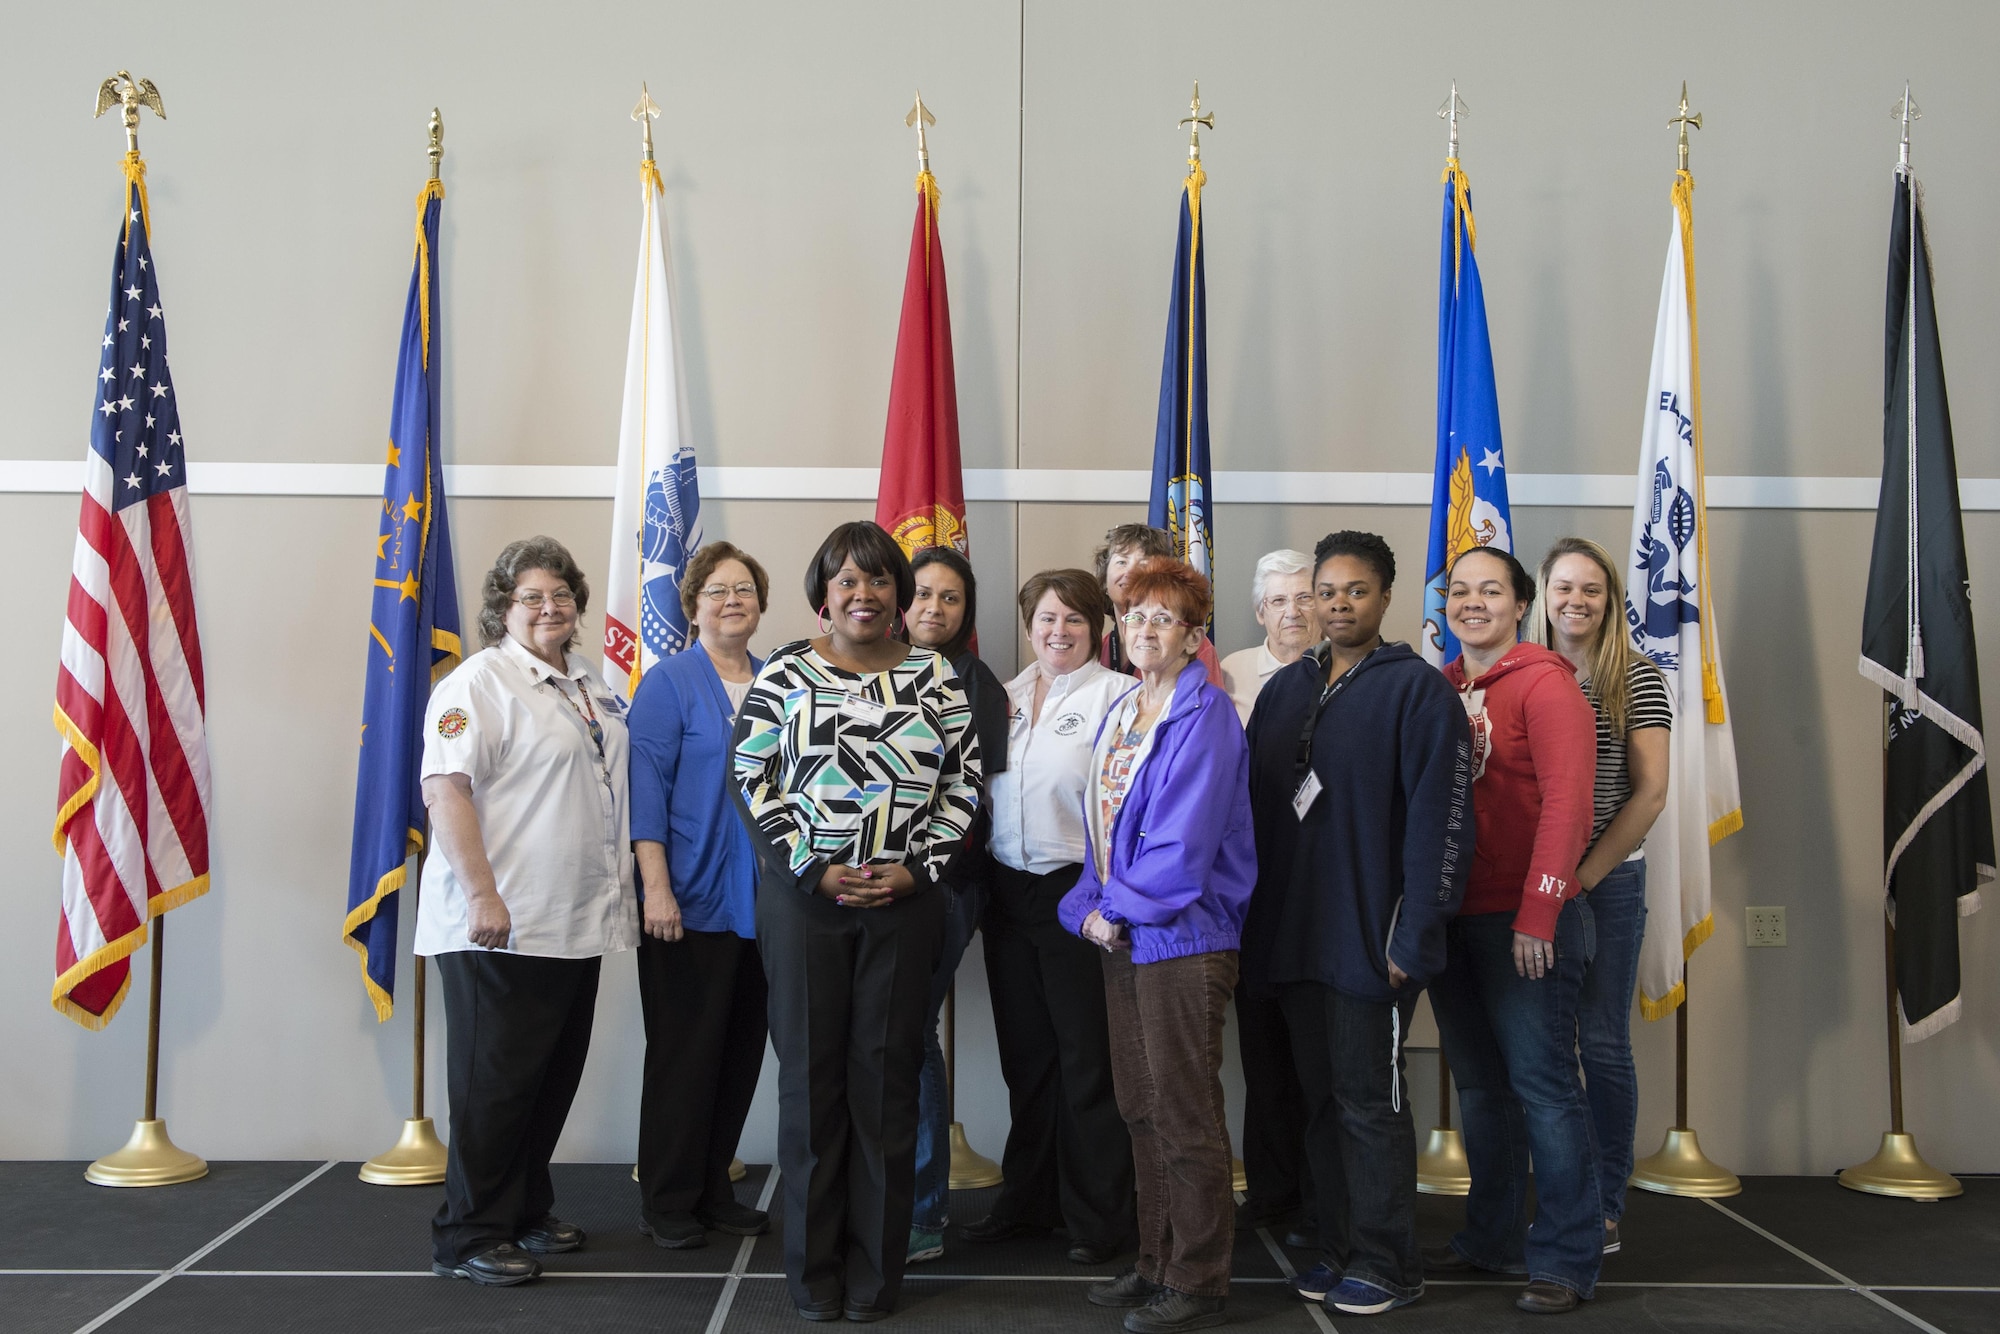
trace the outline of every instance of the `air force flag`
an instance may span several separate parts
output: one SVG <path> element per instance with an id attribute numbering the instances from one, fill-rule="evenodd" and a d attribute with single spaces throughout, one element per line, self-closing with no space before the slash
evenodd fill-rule
<path id="1" fill-rule="evenodd" d="M 1691 207 L 1692 177 L 1682 171 L 1672 192 L 1675 205 L 1643 421 L 1632 537 L 1628 554 L 1626 619 L 1636 647 L 1664 671 L 1675 705 L 1667 805 L 1645 843 L 1649 926 L 1642 949 L 1638 981 L 1642 1010 L 1649 1020 L 1664 1017 L 1684 1000 L 1684 960 L 1712 931 L 1709 846 L 1742 827 L 1741 801 L 1708 576 L 1702 470 Z"/>

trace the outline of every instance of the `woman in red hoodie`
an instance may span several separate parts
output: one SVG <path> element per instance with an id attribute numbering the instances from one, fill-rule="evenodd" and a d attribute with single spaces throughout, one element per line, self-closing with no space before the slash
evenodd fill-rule
<path id="1" fill-rule="evenodd" d="M 1448 929 L 1446 967 L 1430 989 L 1446 1055 L 1458 1084 L 1471 1183 L 1466 1225 L 1445 1248 L 1426 1253 L 1427 1268 L 1524 1273 L 1530 1280 L 1515 1305 L 1530 1312 L 1566 1312 L 1594 1294 L 1603 1238 L 1594 1141 L 1576 1055 L 1578 999 L 1592 945 L 1589 909 L 1576 895 L 1575 873 L 1592 830 L 1596 719 L 1566 658 L 1544 647 L 1518 642 L 1520 626 L 1534 599 L 1534 581 L 1510 553 L 1476 546 L 1458 557 L 1448 575 L 1445 618 L 1464 651 L 1443 670 L 1463 700 L 1472 729 L 1474 857 L 1460 913 Z M 1531 1154 L 1537 1208 L 1529 1226 L 1528 1189 Z"/>

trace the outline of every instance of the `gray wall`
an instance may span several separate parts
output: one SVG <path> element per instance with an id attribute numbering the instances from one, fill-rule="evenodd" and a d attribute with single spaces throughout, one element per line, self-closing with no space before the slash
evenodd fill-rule
<path id="1" fill-rule="evenodd" d="M 635 242 L 635 89 L 653 83 L 698 447 L 704 464 L 870 466 L 877 460 L 911 208 L 912 147 L 899 119 L 916 84 L 934 107 L 967 467 L 1146 467 L 1190 78 L 1220 119 L 1207 144 L 1212 421 L 1219 469 L 1422 472 L 1432 453 L 1440 103 L 1452 77 L 1475 113 L 1465 127 L 1510 463 L 1524 474 L 1631 471 L 1666 236 L 1672 106 L 1684 77 L 1708 122 L 1695 147 L 1708 459 L 1715 475 L 1863 476 L 1878 469 L 1883 271 L 1894 135 L 1886 108 L 1912 77 L 1963 474 L 2000 476 L 1995 183 L 1984 154 L 1999 13 L 1984 4 L 1278 4 L 893 4 L 33 7 L 14 13 L 1 70 L 0 461 L 80 457 L 118 197 L 118 130 L 83 115 L 94 84 L 122 64 L 159 82 L 172 120 L 142 128 L 183 420 L 195 461 L 376 464 L 381 455 L 428 109 L 443 106 L 448 136 L 443 328 L 448 458 L 463 464 L 612 464 Z M 387 1146 L 406 1102 L 409 1009 L 378 1027 L 340 939 L 375 502 L 357 497 L 206 496 L 194 502 L 216 786 L 214 891 L 171 921 L 162 1108 L 181 1144 L 213 1157 L 366 1155 Z M 1880 959 L 1878 697 L 1854 672 L 1870 513 L 1770 509 L 1715 512 L 1711 547 L 1749 823 L 1716 851 L 1716 936 L 1693 960 L 1693 1117 L 1712 1156 L 1744 1172 L 1828 1171 L 1868 1155 L 1886 1122 Z M 17 650 L 0 662 L 0 850 L 13 867 L 0 901 L 0 1157 L 92 1157 L 120 1143 L 139 1104 L 144 1004 L 89 1035 L 47 1008 L 59 865 L 48 843 L 56 743 L 47 719 L 77 505 L 72 495 L 2 493 Z M 1966 1019 L 1906 1056 L 1911 1127 L 1934 1163 L 2000 1171 L 1989 1125 L 2000 1090 L 2000 946 L 1988 913 L 1965 921 Z M 1346 525 L 1376 528 L 1419 565 L 1421 508 L 1224 505 L 1218 518 L 1224 650 L 1251 639 L 1246 580 L 1256 554 Z M 591 1064 L 562 1154 L 614 1161 L 632 1152 L 641 1041 L 629 956 L 610 961 Z M 1076 559 L 1130 504 L 975 504 L 973 546 L 989 590 Z M 766 646 L 809 625 L 793 580 L 818 535 L 865 504 L 712 499 L 708 531 L 752 548 L 779 574 Z M 602 568 L 608 501 L 462 499 L 453 513 L 466 589 L 502 541 L 547 531 Z M 1006 1122 L 976 950 L 962 978 L 961 1112 L 976 1145 L 997 1155 Z M 1640 1028 L 1642 1152 L 1671 1118 L 1672 1026 Z M 1569 530 L 1622 544 L 1622 509 L 1517 509 L 1523 552 Z M 1787 905 L 1791 945 L 1746 951 L 1743 905 Z M 1003 671 L 1020 658 L 1006 597 L 989 591 L 982 637 Z M 1975 570 L 1992 568 L 2000 525 L 1989 511 L 1967 517 Z M 742 1150 L 768 1159 L 775 1125 L 767 1078 Z M 2000 598 L 1977 582 L 1975 614 L 2000 635 Z M 1419 598 L 1409 585 L 1390 629 L 1413 636 Z"/>

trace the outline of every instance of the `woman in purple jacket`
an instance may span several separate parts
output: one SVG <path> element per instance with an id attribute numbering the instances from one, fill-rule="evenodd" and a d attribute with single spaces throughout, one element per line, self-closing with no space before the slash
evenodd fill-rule
<path id="1" fill-rule="evenodd" d="M 1112 707 L 1099 733 L 1085 794 L 1086 860 L 1076 885 L 1061 902 L 1059 916 L 1068 929 L 1102 948 L 1116 1100 L 1131 1134 L 1138 1194 L 1139 1252 L 1136 1267 L 1087 1294 L 1098 1305 L 1130 1308 L 1123 1326 L 1134 1334 L 1199 1329 L 1223 1323 L 1234 1236 L 1230 1150 L 1220 1079 L 1224 1014 L 1237 981 L 1239 932 L 1255 878 L 1255 848 L 1248 789 L 1248 751 L 1234 705 L 1197 660 L 1213 598 L 1207 578 L 1177 560 L 1150 559 L 1128 580 L 1129 610 L 1119 619 L 1124 649 L 1141 680 Z"/>

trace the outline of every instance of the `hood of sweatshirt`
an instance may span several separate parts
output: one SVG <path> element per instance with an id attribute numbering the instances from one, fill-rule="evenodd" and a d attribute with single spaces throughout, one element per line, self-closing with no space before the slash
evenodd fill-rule
<path id="1" fill-rule="evenodd" d="M 1496 663 L 1479 674 L 1473 683 L 1482 690 L 1503 677 L 1540 665 L 1555 667 L 1573 676 L 1576 669 L 1569 660 L 1553 650 L 1530 642 L 1522 642 L 1513 647 Z M 1462 656 L 1446 664 L 1442 670 L 1455 689 L 1464 690 L 1468 681 Z"/>

